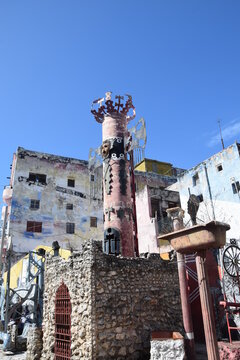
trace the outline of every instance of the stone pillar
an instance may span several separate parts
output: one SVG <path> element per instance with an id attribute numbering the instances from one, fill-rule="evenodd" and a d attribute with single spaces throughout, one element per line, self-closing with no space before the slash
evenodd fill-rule
<path id="1" fill-rule="evenodd" d="M 104 236 L 103 249 L 105 253 L 114 254 L 129 257 L 133 257 L 135 253 L 133 226 L 133 214 L 132 210 L 133 206 L 132 202 L 130 182 L 130 165 L 128 151 L 131 142 L 127 127 L 128 122 L 135 117 L 135 109 L 133 105 L 131 96 L 127 95 L 127 99 L 124 103 L 124 97 L 120 96 L 115 96 L 116 101 L 114 103 L 111 98 L 111 93 L 106 93 L 106 97 L 93 102 L 99 105 L 98 111 L 91 110 L 97 122 L 102 124 L 102 142 L 101 152 L 103 159 L 103 177 L 104 199 L 104 214 L 105 218 L 104 225 Z M 133 116 L 128 116 L 129 111 L 133 110 Z"/>
<path id="2" fill-rule="evenodd" d="M 26 360 L 40 360 L 43 346 L 43 343 L 42 336 L 43 338 L 42 329 L 34 326 L 31 326 L 28 332 L 27 341 L 27 347 Z"/>

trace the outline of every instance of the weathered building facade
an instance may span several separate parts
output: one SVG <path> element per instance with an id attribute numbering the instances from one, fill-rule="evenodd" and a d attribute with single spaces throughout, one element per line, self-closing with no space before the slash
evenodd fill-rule
<path id="1" fill-rule="evenodd" d="M 208 272 L 215 312 L 215 316 L 217 331 L 219 337 L 228 337 L 226 322 L 223 309 L 219 306 L 219 302 L 225 299 L 229 302 L 240 301 L 240 291 L 238 283 L 240 260 L 240 228 L 239 223 L 240 201 L 240 145 L 237 143 L 234 144 L 216 154 L 194 167 L 179 175 L 176 183 L 168 187 L 169 190 L 174 190 L 179 192 L 180 199 L 182 208 L 185 212 L 185 223 L 188 227 L 190 222 L 190 217 L 188 213 L 188 202 L 190 194 L 196 195 L 199 202 L 199 209 L 197 213 L 197 223 L 207 222 L 211 220 L 215 220 L 229 224 L 231 228 L 226 233 L 227 240 L 225 248 L 218 251 L 208 251 L 207 256 L 207 262 Z M 189 278 L 190 298 L 193 320 L 195 339 L 204 341 L 204 337 L 202 329 L 202 318 L 199 297 L 198 285 L 196 278 L 195 255 L 189 255 L 186 259 Z M 231 322 L 232 326 L 240 326 L 239 315 L 231 316 Z"/>
<path id="2" fill-rule="evenodd" d="M 190 218 L 187 212 L 187 202 L 189 198 L 189 193 L 198 196 L 200 203 L 198 214 L 198 218 L 203 221 L 218 220 L 229 224 L 231 228 L 227 233 L 227 239 L 231 238 L 240 239 L 239 217 L 240 205 L 240 145 L 235 143 L 194 167 L 179 175 L 177 183 L 169 188 L 178 191 L 180 196 L 182 210 L 185 210 L 185 218 L 187 223 Z"/>
<path id="3" fill-rule="evenodd" d="M 51 245 L 53 241 L 57 240 L 62 248 L 73 249 L 80 249 L 83 242 L 90 238 L 103 239 L 103 212 L 102 189 L 102 166 L 98 167 L 94 172 L 89 171 L 87 161 L 70 158 L 27 150 L 19 147 L 13 158 L 11 179 L 9 186 L 4 187 L 3 200 L 8 204 L 5 247 L 11 238 L 13 245 L 13 251 L 20 256 L 40 245 Z M 166 208 L 179 206 L 179 197 L 176 191 L 164 190 L 169 185 L 177 181 L 176 175 L 180 170 L 167 163 L 147 159 L 140 162 L 135 171 L 137 221 L 138 227 L 139 253 L 151 252 L 159 252 L 159 247 L 157 241 L 157 234 L 168 231 L 171 224 L 167 218 Z M 3 215 L 7 208 L 3 207 Z M 153 162 L 157 167 L 150 166 Z M 109 214 L 104 214 L 106 220 Z"/>
<path id="4" fill-rule="evenodd" d="M 135 168 L 136 198 L 138 232 L 139 252 L 142 253 L 159 253 L 160 249 L 157 239 L 157 235 L 171 231 L 172 225 L 170 220 L 167 215 L 166 209 L 179 206 L 180 202 L 178 191 L 168 190 L 166 188 L 177 181 L 177 174 L 180 174 L 184 170 L 173 167 L 171 163 L 162 162 L 150 159 L 143 159 Z"/>
<path id="5" fill-rule="evenodd" d="M 10 186 L 5 188 L 3 194 L 3 199 L 9 206 L 8 229 L 8 233 L 11 237 L 14 253 L 19 255 L 25 253 L 39 245 L 51 245 L 53 241 L 58 241 L 61 247 L 69 249 L 79 249 L 84 241 L 90 238 L 101 239 L 103 231 L 102 200 L 102 190 L 101 175 L 92 176 L 89 172 L 86 161 L 32 151 L 26 150 L 19 147 L 13 159 L 12 172 Z"/>

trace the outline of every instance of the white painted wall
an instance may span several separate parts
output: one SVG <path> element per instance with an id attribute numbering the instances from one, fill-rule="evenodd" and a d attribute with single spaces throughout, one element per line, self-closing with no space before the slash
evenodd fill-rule
<path id="1" fill-rule="evenodd" d="M 179 191 L 181 203 L 181 207 L 185 210 L 185 222 L 187 223 L 191 219 L 187 213 L 187 202 L 189 198 L 189 189 L 192 194 L 198 195 L 202 194 L 204 199 L 199 208 L 197 216 L 200 220 L 197 222 L 214 220 L 214 215 L 216 220 L 228 223 L 232 227 L 227 233 L 227 239 L 233 238 L 240 239 L 240 224 L 239 220 L 240 214 L 240 193 L 234 194 L 232 188 L 233 179 L 240 182 L 240 158 L 237 144 L 232 145 L 193 168 L 184 173 L 183 175 L 178 177 L 178 182 L 168 189 L 174 189 Z M 200 183 L 193 187 L 193 176 L 198 173 Z M 218 165 L 222 164 L 222 171 L 218 171 Z M 210 190 L 212 195 L 212 200 L 210 196 Z M 206 171 L 208 176 L 208 182 L 207 180 Z"/>

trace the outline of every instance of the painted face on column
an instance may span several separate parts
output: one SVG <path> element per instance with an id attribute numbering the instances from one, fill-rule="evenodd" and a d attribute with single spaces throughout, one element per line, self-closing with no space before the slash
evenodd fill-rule
<path id="1" fill-rule="evenodd" d="M 104 141 L 101 148 L 101 152 L 103 159 L 107 159 L 105 158 L 109 157 L 110 148 L 110 144 L 109 141 L 105 141 L 105 143 Z"/>

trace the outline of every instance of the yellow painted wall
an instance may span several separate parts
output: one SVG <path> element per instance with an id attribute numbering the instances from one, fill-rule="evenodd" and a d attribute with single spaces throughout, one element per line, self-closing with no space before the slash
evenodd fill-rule
<path id="1" fill-rule="evenodd" d="M 164 162 L 162 162 L 150 159 L 143 159 L 135 168 L 135 170 L 139 171 L 148 172 L 154 172 L 163 175 L 171 176 L 172 174 L 172 164 Z"/>
<path id="2" fill-rule="evenodd" d="M 20 260 L 15 264 L 11 267 L 10 283 L 10 287 L 14 289 L 15 288 L 17 287 L 18 278 L 21 276 L 23 265 L 23 259 L 28 259 L 29 256 L 27 255 L 22 259 Z M 60 256 L 66 260 L 68 259 L 71 253 L 69 250 L 67 250 L 60 248 L 59 253 Z M 40 245 L 33 250 L 33 251 L 37 252 L 38 249 L 41 248 L 45 249 L 46 253 L 54 254 L 52 248 L 47 246 Z M 5 271 L 4 276 L 4 283 L 6 287 L 6 285 L 7 274 Z"/>
<path id="3" fill-rule="evenodd" d="M 138 164 L 137 165 L 135 168 L 135 170 L 140 171 L 146 172 L 145 160 L 142 161 Z"/>

